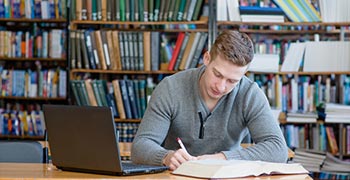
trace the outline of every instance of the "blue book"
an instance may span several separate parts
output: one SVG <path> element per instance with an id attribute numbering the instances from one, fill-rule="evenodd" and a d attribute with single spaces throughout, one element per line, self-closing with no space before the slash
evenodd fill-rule
<path id="1" fill-rule="evenodd" d="M 136 119 L 139 118 L 136 99 L 136 92 L 134 90 L 134 85 L 132 80 L 126 80 L 127 91 L 128 93 L 130 105 L 132 114 L 132 118 Z"/>
<path id="2" fill-rule="evenodd" d="M 266 7 L 248 6 L 240 6 L 239 8 L 240 14 L 250 14 L 267 15 L 284 15 L 284 13 L 282 9 L 278 7 Z"/>
<path id="3" fill-rule="evenodd" d="M 128 119 L 132 119 L 132 112 L 131 110 L 129 97 L 126 83 L 126 80 L 121 80 L 123 79 L 119 80 L 119 84 L 122 96 L 124 108 L 127 120 Z"/>

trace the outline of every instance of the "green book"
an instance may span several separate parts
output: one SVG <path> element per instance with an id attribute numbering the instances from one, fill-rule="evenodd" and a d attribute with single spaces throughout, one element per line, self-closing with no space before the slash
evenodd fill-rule
<path id="1" fill-rule="evenodd" d="M 97 19 L 97 1 L 99 0 L 92 0 L 91 5 L 92 5 L 91 9 L 92 13 L 91 11 L 92 15 L 92 20 L 96 21 Z"/>
<path id="2" fill-rule="evenodd" d="M 107 96 L 106 98 L 107 94 L 107 88 L 106 81 L 104 80 L 96 80 L 97 82 L 98 90 L 99 96 L 100 94 L 101 101 L 103 105 L 104 106 L 108 107 Z"/>
<path id="3" fill-rule="evenodd" d="M 159 17 L 160 7 L 161 0 L 153 0 L 155 1 L 154 8 L 154 19 L 153 17 L 154 21 L 159 21 Z"/>
<path id="4" fill-rule="evenodd" d="M 169 7 L 168 11 L 167 18 L 168 21 L 172 21 L 173 11 L 174 13 L 176 0 L 173 0 L 169 2 Z"/>
<path id="5" fill-rule="evenodd" d="M 193 15 L 193 16 L 192 20 L 195 21 L 199 19 L 199 15 L 203 2 L 203 0 L 197 0 L 197 1 Z"/>
<path id="6" fill-rule="evenodd" d="M 144 21 L 144 0 L 137 0 L 139 1 L 138 6 L 139 6 L 138 11 L 139 9 L 139 21 Z"/>
<path id="7" fill-rule="evenodd" d="M 103 106 L 103 105 L 100 95 L 98 86 L 97 81 L 98 80 L 92 80 L 91 82 L 93 89 L 93 90 L 97 103 L 98 106 Z"/>
<path id="8" fill-rule="evenodd" d="M 166 6 L 168 3 L 168 1 L 161 1 L 160 4 L 160 8 L 158 20 L 161 21 L 163 21 L 163 17 L 164 11 L 166 7 Z"/>
<path id="9" fill-rule="evenodd" d="M 138 1 L 136 0 L 130 0 L 129 3 L 129 17 L 130 21 L 135 21 L 135 12 L 136 14 L 135 7 L 135 1 Z"/>
<path id="10" fill-rule="evenodd" d="M 183 15 L 186 3 L 186 0 L 180 0 L 179 11 L 178 9 L 177 17 L 177 21 L 182 21 L 183 19 Z"/>
<path id="11" fill-rule="evenodd" d="M 186 0 L 186 4 L 183 12 L 183 16 L 182 19 L 185 20 L 187 19 L 188 12 L 191 2 L 191 0 Z"/>
<path id="12" fill-rule="evenodd" d="M 143 80 L 139 80 L 139 88 L 140 92 L 139 90 L 140 102 L 140 110 L 141 108 L 140 114 L 142 118 L 144 114 L 146 109 L 147 104 L 146 101 L 147 101 L 146 96 L 146 80 L 142 79 Z"/>
<path id="13" fill-rule="evenodd" d="M 154 21 L 154 12 L 153 14 L 154 10 L 154 0 L 149 0 L 148 3 L 148 9 L 149 21 Z"/>
<path id="14" fill-rule="evenodd" d="M 77 86 L 76 85 L 76 81 L 78 80 L 71 80 L 70 83 L 71 87 L 74 97 L 75 100 L 78 106 L 81 106 L 82 104 L 82 103 L 78 94 Z"/>
<path id="15" fill-rule="evenodd" d="M 171 19 L 173 20 L 171 21 L 176 21 L 177 19 L 178 11 L 179 13 L 180 4 L 182 0 L 176 0 L 175 6 Z"/>
<path id="16" fill-rule="evenodd" d="M 127 0 L 120 0 L 120 5 L 119 3 L 120 7 L 120 21 L 126 21 L 126 16 L 125 18 L 126 14 L 125 15 L 126 12 L 125 7 L 126 9 L 125 1 Z"/>
<path id="17" fill-rule="evenodd" d="M 90 102 L 87 91 L 84 80 L 79 80 L 78 83 L 79 83 L 78 88 L 78 90 L 80 86 L 80 91 L 79 91 L 81 94 L 82 100 L 83 98 L 84 105 L 89 106 L 91 105 Z"/>

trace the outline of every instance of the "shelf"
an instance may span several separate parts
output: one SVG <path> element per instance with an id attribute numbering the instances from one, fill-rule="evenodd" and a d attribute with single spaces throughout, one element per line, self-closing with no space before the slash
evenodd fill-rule
<path id="1" fill-rule="evenodd" d="M 338 34 L 341 32 L 337 32 L 322 30 L 271 30 L 249 29 L 241 29 L 238 31 L 246 33 L 253 33 L 270 34 Z"/>
<path id="2" fill-rule="evenodd" d="M 96 73 L 113 74 L 173 74 L 177 72 L 179 71 L 158 70 L 160 71 L 133 71 L 115 70 L 100 70 L 82 69 L 73 69 L 69 72 L 74 73 Z"/>
<path id="3" fill-rule="evenodd" d="M 20 135 L 21 136 L 13 135 L 0 135 L 0 139 L 14 139 L 29 140 L 44 140 L 44 137 L 42 136 L 34 136 Z"/>
<path id="4" fill-rule="evenodd" d="M 21 100 L 33 100 L 48 101 L 63 101 L 67 99 L 65 98 L 59 97 L 55 98 L 49 97 L 24 97 L 8 96 L 0 96 L 0 99 L 6 99 Z"/>
<path id="5" fill-rule="evenodd" d="M 65 23 L 68 21 L 65 19 L 35 19 L 19 18 L 0 18 L 0 22 L 25 22 L 36 23 L 34 22 L 41 23 Z"/>
<path id="6" fill-rule="evenodd" d="M 350 73 L 349 71 L 339 72 L 257 72 L 249 71 L 246 73 L 262 74 L 271 74 L 286 75 L 290 74 L 297 75 L 345 75 L 343 74 L 349 75 Z"/>
<path id="7" fill-rule="evenodd" d="M 350 22 L 250 22 L 232 21 L 219 21 L 218 20 L 217 25 L 237 25 L 245 25 L 268 26 L 273 25 L 286 26 L 338 26 L 336 27 L 345 26 L 350 26 Z"/>
<path id="8" fill-rule="evenodd" d="M 101 21 L 83 20 L 74 20 L 70 22 L 73 25 L 81 25 L 85 24 L 92 25 L 94 24 L 99 25 L 162 25 L 181 24 L 193 24 L 202 25 L 206 25 L 208 24 L 208 20 L 192 21 L 151 21 L 144 22 L 138 21 Z"/>
<path id="9" fill-rule="evenodd" d="M 31 58 L 19 57 L 21 58 L 11 57 L 0 57 L 0 60 L 11 61 L 68 61 L 64 58 L 34 58 L 36 57 Z"/>
<path id="10" fill-rule="evenodd" d="M 141 121 L 141 119 L 124 119 L 116 118 L 114 119 L 116 123 L 140 123 Z"/>

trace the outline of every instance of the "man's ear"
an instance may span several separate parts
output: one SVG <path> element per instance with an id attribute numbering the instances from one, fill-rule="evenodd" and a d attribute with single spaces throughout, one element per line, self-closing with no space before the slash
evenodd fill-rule
<path id="1" fill-rule="evenodd" d="M 204 65 L 206 65 L 207 66 L 210 62 L 211 59 L 209 51 L 207 51 L 204 53 L 203 60 Z"/>

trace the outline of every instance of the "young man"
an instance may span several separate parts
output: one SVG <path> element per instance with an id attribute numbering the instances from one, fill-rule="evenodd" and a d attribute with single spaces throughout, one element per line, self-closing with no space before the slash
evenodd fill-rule
<path id="1" fill-rule="evenodd" d="M 136 163 L 160 165 L 167 165 L 172 171 L 188 160 L 215 158 L 220 159 L 233 159 L 256 160 L 275 162 L 286 162 L 288 154 L 288 149 L 278 124 L 273 116 L 266 97 L 256 84 L 244 76 L 253 57 L 253 44 L 247 35 L 234 31 L 226 30 L 218 36 L 210 52 L 206 52 L 203 57 L 204 65 L 199 68 L 186 70 L 165 78 L 158 84 L 154 91 L 133 143 L 131 155 L 132 161 Z M 244 149 L 240 148 L 241 141 L 249 132 L 256 145 Z M 187 150 L 181 149 L 177 141 L 178 136 L 181 139 Z"/>

